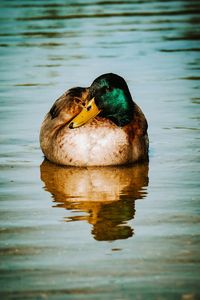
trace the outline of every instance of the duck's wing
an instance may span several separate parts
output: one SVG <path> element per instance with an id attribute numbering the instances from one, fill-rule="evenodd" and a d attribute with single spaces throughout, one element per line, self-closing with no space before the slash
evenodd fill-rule
<path id="1" fill-rule="evenodd" d="M 47 148 L 52 142 L 52 139 L 57 132 L 63 127 L 69 123 L 76 115 L 80 113 L 85 100 L 88 94 L 88 88 L 77 87 L 67 90 L 62 96 L 57 99 L 50 110 L 47 114 L 41 126 L 40 135 L 40 143 L 43 150 Z"/>
<path id="2" fill-rule="evenodd" d="M 135 104 L 133 118 L 131 122 L 127 125 L 123 127 L 129 138 L 129 142 L 132 144 L 137 138 L 142 139 L 143 137 L 145 138 L 149 135 L 147 134 L 148 124 L 144 114 L 141 109 L 137 104 Z"/>
<path id="3" fill-rule="evenodd" d="M 56 100 L 52 107 L 47 115 L 48 117 L 52 119 L 52 120 L 57 118 L 58 119 L 63 120 L 63 118 L 65 119 L 65 123 L 69 121 L 81 111 L 83 105 L 84 105 L 86 98 L 88 94 L 88 88 L 76 87 L 72 88 L 67 91 L 60 97 Z"/>

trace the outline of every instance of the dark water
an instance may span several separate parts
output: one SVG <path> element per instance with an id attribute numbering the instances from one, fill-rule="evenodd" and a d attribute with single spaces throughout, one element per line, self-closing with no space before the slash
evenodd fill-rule
<path id="1" fill-rule="evenodd" d="M 200 98 L 199 94 L 200 44 L 199 16 L 200 6 L 198 1 L 102 1 L 60 1 L 14 1 L 0 0 L 0 130 L 1 196 L 0 241 L 0 299 L 174 299 L 191 300 L 200 298 L 200 266 L 199 261 L 200 225 L 199 171 L 200 167 L 199 148 Z M 88 86 L 94 78 L 105 72 L 114 72 L 123 76 L 127 81 L 132 93 L 146 115 L 149 123 L 150 149 L 150 163 L 117 168 L 63 168 L 44 161 L 39 147 L 38 138 L 41 121 L 55 99 L 71 86 Z"/>

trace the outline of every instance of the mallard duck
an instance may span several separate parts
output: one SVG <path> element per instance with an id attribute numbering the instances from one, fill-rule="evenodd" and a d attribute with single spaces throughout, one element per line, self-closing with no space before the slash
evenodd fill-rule
<path id="1" fill-rule="evenodd" d="M 97 166 L 120 165 L 148 159 L 148 146 L 147 121 L 142 111 L 139 107 L 133 100 L 127 85 L 124 79 L 118 75 L 111 73 L 100 75 L 94 81 L 89 88 L 78 87 L 72 88 L 67 91 L 59 98 L 55 102 L 42 123 L 40 134 L 40 142 L 41 148 L 46 158 L 55 163 L 63 165 L 80 166 Z"/>

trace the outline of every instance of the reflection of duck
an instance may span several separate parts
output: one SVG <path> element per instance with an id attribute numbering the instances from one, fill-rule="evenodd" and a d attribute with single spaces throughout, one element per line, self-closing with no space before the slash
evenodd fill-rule
<path id="1" fill-rule="evenodd" d="M 133 101 L 127 85 L 123 77 L 110 73 L 102 75 L 96 79 L 89 88 L 73 88 L 69 90 L 56 101 L 47 115 L 41 127 L 40 138 L 41 147 L 47 159 L 58 164 L 80 166 L 92 166 L 97 165 L 101 166 L 110 165 L 118 165 L 148 159 L 148 147 L 147 124 L 145 117 L 141 110 Z"/>
<path id="2" fill-rule="evenodd" d="M 125 222 L 134 218 L 135 210 L 135 200 L 145 197 L 145 190 L 142 188 L 148 185 L 148 163 L 139 164 L 134 166 L 108 167 L 101 168 L 101 167 L 80 168 L 59 166 L 44 160 L 41 166 L 41 178 L 45 184 L 45 189 L 50 192 L 57 203 L 56 207 L 62 207 L 70 210 L 87 213 L 86 215 L 80 216 L 73 216 L 66 221 L 72 221 L 85 220 L 94 226 L 92 232 L 96 240 L 112 240 L 128 238 L 133 235 L 133 230 Z"/>

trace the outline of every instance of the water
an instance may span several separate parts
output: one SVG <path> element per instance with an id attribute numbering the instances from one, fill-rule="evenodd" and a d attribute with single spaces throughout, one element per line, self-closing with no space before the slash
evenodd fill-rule
<path id="1" fill-rule="evenodd" d="M 199 202 L 199 115 L 199 80 L 200 58 L 198 1 L 91 1 L 65 1 L 1 0 L 0 5 L 0 90 L 1 94 L 0 124 L 1 202 L 0 289 L 1 299 L 174 299 L 192 300 L 199 298 L 200 273 L 199 260 Z M 150 163 L 127 167 L 79 169 L 59 167 L 44 161 L 39 147 L 38 138 L 41 121 L 56 98 L 69 88 L 75 86 L 87 86 L 99 75 L 108 72 L 115 72 L 125 78 L 133 95 L 148 119 L 150 143 Z"/>

